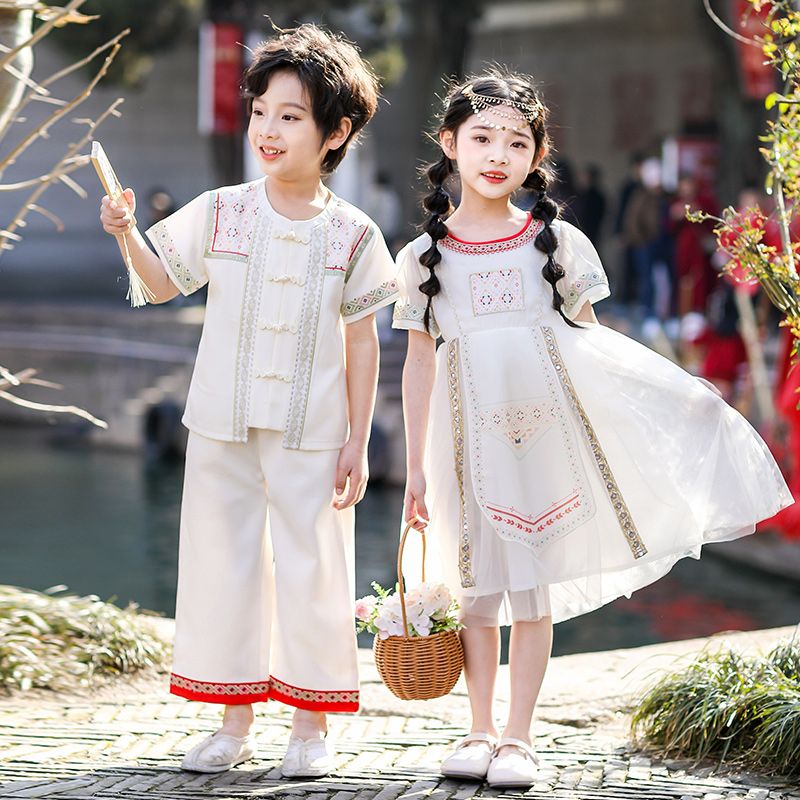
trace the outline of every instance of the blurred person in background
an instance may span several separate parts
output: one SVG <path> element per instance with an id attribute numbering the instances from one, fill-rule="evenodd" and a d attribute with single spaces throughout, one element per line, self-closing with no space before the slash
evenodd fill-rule
<path id="1" fill-rule="evenodd" d="M 599 249 L 602 232 L 602 226 L 605 218 L 607 205 L 606 195 L 602 187 L 602 172 L 597 164 L 589 164 L 581 172 L 579 176 L 579 187 L 576 200 L 575 211 L 581 228 L 595 247 Z"/>

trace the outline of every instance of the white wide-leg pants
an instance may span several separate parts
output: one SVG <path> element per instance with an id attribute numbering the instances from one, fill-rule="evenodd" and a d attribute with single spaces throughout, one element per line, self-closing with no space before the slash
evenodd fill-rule
<path id="1" fill-rule="evenodd" d="M 354 508 L 339 511 L 332 508 L 338 450 L 304 451 L 283 449 L 281 432 L 251 428 L 247 443 L 224 442 L 189 433 L 181 521 L 175 645 L 171 692 L 189 699 L 237 705 L 275 699 L 299 708 L 324 711 L 353 711 L 358 709 L 357 647 L 354 626 Z"/>

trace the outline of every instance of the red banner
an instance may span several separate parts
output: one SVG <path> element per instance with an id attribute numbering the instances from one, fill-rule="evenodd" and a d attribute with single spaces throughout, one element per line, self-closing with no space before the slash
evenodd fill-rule
<path id="1" fill-rule="evenodd" d="M 736 40 L 736 44 L 741 82 L 744 95 L 751 99 L 763 99 L 776 88 L 776 74 L 774 68 L 768 64 L 760 46 Z M 768 4 L 756 12 L 749 0 L 730 0 L 732 27 L 743 36 L 750 40 L 762 38 L 766 31 L 765 23 L 769 10 Z"/>
<path id="2" fill-rule="evenodd" d="M 199 70 L 198 89 L 199 93 L 198 126 L 201 133 L 236 135 L 240 132 L 242 105 L 239 93 L 239 86 L 243 64 L 243 46 L 244 32 L 240 27 L 230 24 L 218 24 L 207 22 L 200 27 Z"/>

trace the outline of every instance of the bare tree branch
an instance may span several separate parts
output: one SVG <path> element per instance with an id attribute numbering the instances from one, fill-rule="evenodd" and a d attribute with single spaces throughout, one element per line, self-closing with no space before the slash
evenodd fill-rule
<path id="1" fill-rule="evenodd" d="M 8 51 L 0 61 L 0 69 L 5 69 L 6 66 L 12 62 L 18 53 L 27 48 L 32 46 L 49 34 L 52 29 L 57 26 L 58 22 L 62 19 L 71 15 L 71 13 L 84 4 L 85 0 L 72 0 L 69 4 L 61 9 L 54 9 L 54 15 L 46 22 L 42 25 L 26 40 Z"/>
<path id="2" fill-rule="evenodd" d="M 35 204 L 38 199 L 51 184 L 58 180 L 62 171 L 59 166 L 71 160 L 82 147 L 93 138 L 95 129 L 110 115 L 118 115 L 117 107 L 123 102 L 123 98 L 118 98 L 99 116 L 89 126 L 89 130 L 86 135 L 69 148 L 65 157 L 59 161 L 46 179 L 30 194 L 13 220 L 4 231 L 0 231 L 0 237 L 13 238 L 18 235 L 14 233 L 19 227 L 23 227 L 31 204 Z M 9 249 L 14 246 L 8 246 L 5 242 L 0 246 L 0 250 Z"/>
<path id="3" fill-rule="evenodd" d="M 704 7 L 708 15 L 716 25 L 722 29 L 727 35 L 744 44 L 761 48 L 764 44 L 756 39 L 751 39 L 740 34 L 729 26 L 716 14 L 711 5 L 711 0 L 703 0 Z"/>
<path id="4" fill-rule="evenodd" d="M 64 106 L 50 116 L 46 122 L 35 129 L 6 156 L 0 162 L 0 176 L 7 167 L 15 163 L 17 157 L 39 138 L 47 136 L 49 128 L 73 109 L 84 102 L 90 95 L 94 88 L 107 72 L 121 46 L 118 41 L 104 60 L 100 68 L 84 90 L 77 95 Z"/>

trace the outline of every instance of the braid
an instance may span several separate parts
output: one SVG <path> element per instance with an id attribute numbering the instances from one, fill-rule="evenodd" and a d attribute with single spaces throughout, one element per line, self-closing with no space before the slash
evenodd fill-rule
<path id="1" fill-rule="evenodd" d="M 447 235 L 448 229 L 443 219 L 451 210 L 450 198 L 443 186 L 444 182 L 453 172 L 452 161 L 443 154 L 439 160 L 429 165 L 425 173 L 433 189 L 423 198 L 423 206 L 430 215 L 424 227 L 425 232 L 430 236 L 431 245 L 419 258 L 420 263 L 429 269 L 430 277 L 418 287 L 428 298 L 423 320 L 426 332 L 430 332 L 430 322 L 432 298 L 440 292 L 440 282 L 434 271 L 442 257 L 436 243 Z"/>
<path id="2" fill-rule="evenodd" d="M 553 295 L 552 305 L 568 325 L 575 328 L 581 327 L 567 318 L 563 311 L 563 298 L 557 288 L 557 282 L 565 276 L 565 270 L 555 260 L 554 255 L 558 246 L 558 240 L 552 228 L 552 222 L 558 217 L 559 207 L 547 194 L 548 181 L 548 174 L 543 168 L 537 167 L 529 175 L 522 187 L 538 193 L 538 199 L 531 211 L 532 216 L 543 221 L 544 225 L 541 231 L 537 236 L 534 243 L 536 248 L 547 256 L 547 260 L 542 270 L 542 275 L 551 286 Z"/>

